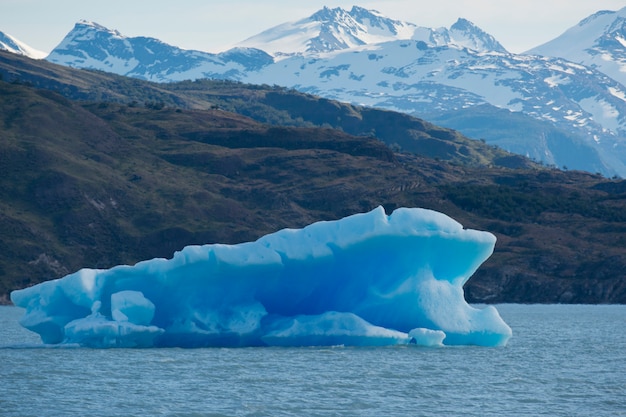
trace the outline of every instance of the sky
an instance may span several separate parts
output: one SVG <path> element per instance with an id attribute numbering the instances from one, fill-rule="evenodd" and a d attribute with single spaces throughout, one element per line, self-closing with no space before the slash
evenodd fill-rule
<path id="1" fill-rule="evenodd" d="M 356 4 L 364 8 L 377 10 L 388 17 L 427 27 L 449 27 L 460 17 L 466 18 L 494 37 L 510 52 L 520 53 L 553 39 L 588 16 L 600 10 L 618 10 L 626 6 L 626 0 L 377 0 L 346 1 L 320 0 L 279 0 L 262 2 L 258 0 L 120 0 L 95 1 L 74 0 L 0 0 L 0 30 L 41 51 L 51 52 L 80 19 L 89 20 L 118 31 L 125 36 L 149 36 L 180 48 L 214 52 L 219 52 L 247 38 L 276 25 L 305 18 L 325 6 L 349 9 Z"/>

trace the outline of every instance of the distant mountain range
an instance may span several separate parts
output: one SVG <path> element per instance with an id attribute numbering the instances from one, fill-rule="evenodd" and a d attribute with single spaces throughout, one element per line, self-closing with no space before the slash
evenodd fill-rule
<path id="1" fill-rule="evenodd" d="M 509 53 L 496 39 L 465 19 L 460 19 L 449 28 L 426 28 L 386 17 L 375 11 L 354 7 L 350 10 L 325 8 L 306 18 L 269 29 L 240 43 L 237 48 L 218 54 L 180 49 L 148 37 L 128 37 L 92 22 L 80 21 L 46 59 L 62 65 L 101 70 L 152 81 L 164 82 L 203 78 L 226 79 L 258 84 L 280 85 L 340 101 L 399 111 L 431 120 L 475 138 L 550 165 L 626 177 L 626 73 L 619 71 L 626 61 L 624 22 L 626 8 L 616 12 L 600 12 L 587 18 L 555 40 L 521 55 Z"/>
<path id="2" fill-rule="evenodd" d="M 376 11 L 355 6 L 349 11 L 339 8 L 331 9 L 326 7 L 307 18 L 283 24 L 267 30 L 242 42 L 238 46 L 255 48 L 263 50 L 278 58 L 293 55 L 329 52 L 399 40 L 419 40 L 431 45 L 440 46 L 455 45 L 481 51 L 493 51 L 506 53 L 506 49 L 492 37 L 464 19 L 459 19 L 449 30 L 445 28 L 432 29 L 401 21 L 388 18 Z"/>

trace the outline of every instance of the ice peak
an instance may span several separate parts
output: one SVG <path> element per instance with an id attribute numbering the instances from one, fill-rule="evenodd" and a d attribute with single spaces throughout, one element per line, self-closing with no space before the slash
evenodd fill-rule
<path id="1" fill-rule="evenodd" d="M 359 6 L 355 6 L 349 11 L 339 7 L 335 8 L 330 8 L 326 6 L 314 14 L 309 19 L 322 22 L 336 22 L 340 23 L 351 22 L 356 22 L 365 26 L 364 30 L 371 28 L 376 28 L 388 30 L 393 33 L 397 33 L 396 26 L 414 26 L 416 25 L 392 19 L 385 16 L 377 10 L 363 8 Z"/>
<path id="2" fill-rule="evenodd" d="M 450 27 L 451 37 L 455 43 L 462 47 L 482 51 L 492 51 L 506 53 L 506 49 L 491 35 L 490 35 L 477 26 L 472 22 L 464 18 L 460 18 Z"/>
<path id="3" fill-rule="evenodd" d="M 269 29 L 240 43 L 239 45 L 261 49 L 278 56 L 285 56 L 297 54 L 330 52 L 365 45 L 398 40 L 410 39 L 417 27 L 413 24 L 390 19 L 375 10 L 370 10 L 354 5 L 349 12 L 341 7 L 331 8 L 326 6 L 310 16 L 300 20 L 283 24 Z"/>
<path id="4" fill-rule="evenodd" d="M 618 32 L 621 37 L 623 28 L 626 18 L 626 7 L 616 11 L 603 10 L 595 13 L 582 20 L 575 26 L 567 30 L 564 35 L 570 33 L 584 33 L 588 36 L 592 36 L 597 39 L 604 36 Z"/>
<path id="5" fill-rule="evenodd" d="M 555 39 L 531 49 L 527 53 L 531 54 L 564 58 L 577 63 L 597 68 L 622 84 L 626 82 L 624 75 L 626 71 L 626 54 L 625 50 L 626 38 L 626 7 L 616 11 L 603 10 L 593 14 L 582 20 L 576 25 L 570 28 Z"/>
<path id="6" fill-rule="evenodd" d="M 577 27 L 583 27 L 593 23 L 599 19 L 610 15 L 621 14 L 626 17 L 626 7 L 617 12 L 608 10 L 602 10 L 595 13 L 585 18 L 578 23 Z"/>
<path id="7" fill-rule="evenodd" d="M 351 15 L 345 10 L 339 7 L 330 9 L 332 8 L 326 6 L 309 17 L 313 21 L 317 21 L 324 22 L 347 18 Z"/>
<path id="8" fill-rule="evenodd" d="M 75 24 L 74 31 L 93 30 L 99 32 L 105 32 L 117 37 L 124 37 L 120 32 L 116 30 L 110 29 L 104 26 L 93 21 L 82 19 Z"/>
<path id="9" fill-rule="evenodd" d="M 30 58 L 37 59 L 44 59 L 47 53 L 37 50 L 24 43 L 12 36 L 4 32 L 0 31 L 0 50 L 3 50 L 17 54 L 26 56 Z"/>
<path id="10" fill-rule="evenodd" d="M 358 6 L 353 6 L 349 13 L 354 19 L 359 21 L 364 19 L 381 20 L 390 21 L 400 23 L 400 22 L 389 18 L 384 15 L 378 11 L 373 9 L 366 9 L 362 7 Z"/>
<path id="11" fill-rule="evenodd" d="M 473 31 L 477 29 L 479 30 L 475 24 L 468 20 L 464 18 L 458 18 L 458 20 L 451 26 L 451 30 L 454 29 L 461 31 Z"/>
<path id="12" fill-rule="evenodd" d="M 350 13 L 352 15 L 367 15 L 376 14 L 376 15 L 383 16 L 378 11 L 370 9 L 366 9 L 362 7 L 354 5 L 351 10 Z"/>

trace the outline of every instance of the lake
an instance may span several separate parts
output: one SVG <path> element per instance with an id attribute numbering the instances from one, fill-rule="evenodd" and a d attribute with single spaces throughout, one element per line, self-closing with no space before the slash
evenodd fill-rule
<path id="1" fill-rule="evenodd" d="M 42 346 L 37 335 L 18 325 L 23 309 L 0 305 L 0 416 L 373 416 L 626 416 L 626 305 L 514 305 L 495 306 L 513 330 L 513 337 L 505 348 L 468 347 L 427 348 L 411 346 L 377 348 L 312 348 L 96 349 Z"/>

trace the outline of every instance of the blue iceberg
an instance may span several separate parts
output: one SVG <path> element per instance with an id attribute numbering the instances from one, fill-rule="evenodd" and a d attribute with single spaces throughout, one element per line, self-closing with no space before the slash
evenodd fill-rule
<path id="1" fill-rule="evenodd" d="M 20 323 L 28 329 L 38 333 L 45 344 L 68 343 L 91 347 L 198 347 L 361 345 L 370 346 L 413 344 L 428 346 L 465 344 L 503 347 L 511 336 L 511 330 L 492 305 L 480 310 L 469 305 L 464 300 L 463 285 L 481 264 L 492 254 L 496 238 L 490 233 L 465 229 L 457 222 L 441 213 L 425 209 L 399 208 L 389 215 L 380 207 L 368 213 L 356 214 L 337 221 L 317 222 L 301 229 L 285 229 L 251 242 L 234 245 L 216 244 L 186 247 L 169 259 L 160 258 L 104 270 L 84 269 L 64 277 L 11 293 L 12 303 L 27 310 Z"/>

